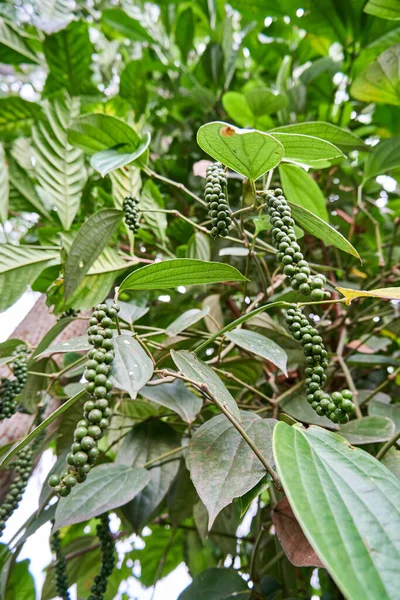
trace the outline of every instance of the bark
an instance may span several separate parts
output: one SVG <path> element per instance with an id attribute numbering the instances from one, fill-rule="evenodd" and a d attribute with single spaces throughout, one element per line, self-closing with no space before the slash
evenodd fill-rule
<path id="1" fill-rule="evenodd" d="M 16 328 L 13 332 L 10 338 L 18 338 L 27 342 L 33 346 L 37 346 L 47 331 L 52 328 L 56 322 L 56 318 L 50 311 L 46 304 L 46 298 L 43 294 L 20 324 Z M 12 417 L 0 423 L 0 441 L 1 446 L 20 439 L 26 435 L 32 424 L 34 416 L 17 413 Z M 76 320 L 66 327 L 53 343 L 58 343 L 84 334 L 87 327 L 86 321 L 82 320 Z M 13 477 L 13 471 L 5 470 L 0 473 L 0 497 L 1 501 L 7 495 L 8 489 Z M 57 408 L 57 401 L 53 400 L 49 403 L 48 412 L 49 414 Z"/>

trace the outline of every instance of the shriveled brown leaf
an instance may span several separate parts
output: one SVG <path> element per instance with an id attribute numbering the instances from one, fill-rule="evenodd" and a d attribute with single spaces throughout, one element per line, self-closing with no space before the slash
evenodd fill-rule
<path id="1" fill-rule="evenodd" d="M 307 540 L 292 510 L 287 498 L 285 496 L 276 506 L 272 512 L 272 519 L 275 527 L 276 533 L 286 555 L 293 565 L 299 567 L 307 566 L 324 567 L 321 561 Z"/>

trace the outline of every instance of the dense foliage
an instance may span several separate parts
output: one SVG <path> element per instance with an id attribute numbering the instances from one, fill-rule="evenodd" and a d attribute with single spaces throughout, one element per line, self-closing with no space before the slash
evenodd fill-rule
<path id="1" fill-rule="evenodd" d="M 4 426 L 24 412 L 32 415 L 33 427 L 20 442 L 1 446 L 0 469 L 12 469 L 15 475 L 0 509 L 0 533 L 9 543 L 0 545 L 1 595 L 5 600 L 38 598 L 26 561 L 17 561 L 23 544 L 44 523 L 53 522 L 49 543 L 55 558 L 47 568 L 41 599 L 69 598 L 73 583 L 80 599 L 130 598 L 129 583 L 135 577 L 145 589 L 154 586 L 183 562 L 193 582 L 184 590 L 169 590 L 170 600 L 275 599 L 398 599 L 400 452 L 395 445 L 400 435 L 399 223 L 400 129 L 400 6 L 398 0 L 327 0 L 283 1 L 201 0 L 151 2 L 84 0 L 0 1 L 0 311 L 8 309 L 29 287 L 42 293 L 58 321 L 35 347 L 15 338 L 0 344 L 0 418 Z M 43 452 L 53 453 L 56 461 L 42 489 L 39 506 L 13 539 L 6 538 L 8 517 L 16 511 L 37 460 Z M 56 339 L 70 323 L 85 322 L 88 333 L 61 343 Z"/>

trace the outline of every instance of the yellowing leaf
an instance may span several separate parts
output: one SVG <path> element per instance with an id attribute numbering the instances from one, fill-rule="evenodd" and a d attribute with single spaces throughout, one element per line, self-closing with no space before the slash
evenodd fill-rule
<path id="1" fill-rule="evenodd" d="M 365 279 L 368 277 L 367 274 L 354 267 L 351 270 L 351 275 L 364 279 Z"/>
<path id="2" fill-rule="evenodd" d="M 368 291 L 349 289 L 351 288 L 344 288 L 339 287 L 335 288 L 346 298 L 346 305 L 350 305 L 351 301 L 356 298 L 365 297 L 372 297 L 385 299 L 392 300 L 400 300 L 400 287 L 394 288 L 382 288 Z"/>

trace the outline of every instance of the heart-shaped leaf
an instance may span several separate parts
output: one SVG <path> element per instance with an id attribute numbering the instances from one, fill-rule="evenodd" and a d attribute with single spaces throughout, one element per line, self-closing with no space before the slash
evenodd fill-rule
<path id="1" fill-rule="evenodd" d="M 383 465 L 372 456 L 360 449 L 353 448 L 340 436 L 315 426 L 305 429 L 297 425 L 292 427 L 281 421 L 275 426 L 273 443 L 275 460 L 282 483 L 294 513 L 304 533 L 344 596 L 349 600 L 394 600 L 398 595 L 399 578 L 397 566 L 400 559 L 400 544 L 398 533 L 400 526 L 400 513 L 397 500 L 400 493 L 400 481 Z"/>
<path id="2" fill-rule="evenodd" d="M 198 131 L 197 140 L 200 147 L 212 157 L 253 181 L 259 178 L 265 173 L 279 164 L 284 155 L 284 149 L 282 144 L 270 135 L 260 131 L 240 129 L 224 122 L 212 122 L 202 126 Z"/>
<path id="3" fill-rule="evenodd" d="M 190 441 L 188 455 L 188 463 L 192 481 L 209 514 L 208 529 L 212 527 L 214 520 L 223 508 L 231 503 L 234 499 L 242 496 L 254 487 L 266 474 L 265 468 L 243 438 L 224 415 L 219 415 L 209 420 L 197 430 Z M 261 419 L 258 415 L 241 411 L 242 427 L 258 448 L 268 462 L 272 463 L 272 434 L 276 421 L 272 419 Z"/>
<path id="4" fill-rule="evenodd" d="M 121 506 L 134 498 L 150 482 L 150 472 L 143 468 L 137 467 L 132 468 L 121 464 L 112 463 L 97 466 L 88 475 L 87 480 L 74 488 L 68 497 L 59 502 L 56 512 L 55 525 L 56 529 L 91 519 L 105 512 Z"/>

